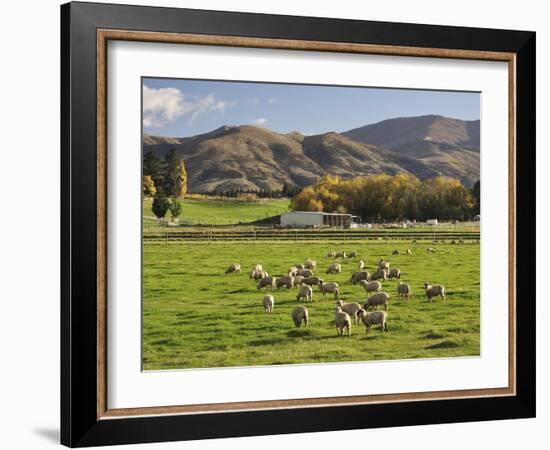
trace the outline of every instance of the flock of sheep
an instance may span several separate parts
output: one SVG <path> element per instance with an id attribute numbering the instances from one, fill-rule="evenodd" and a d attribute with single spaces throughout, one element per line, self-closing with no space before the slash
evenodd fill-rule
<path id="1" fill-rule="evenodd" d="M 367 334 L 373 325 L 379 325 L 381 331 L 388 331 L 387 322 L 387 312 L 390 295 L 382 290 L 382 281 L 401 278 L 401 272 L 399 268 L 390 268 L 390 262 L 380 258 L 374 272 L 370 273 L 365 270 L 365 262 L 359 259 L 358 270 L 351 275 L 350 282 L 362 286 L 367 296 L 366 301 L 363 306 L 356 302 L 344 303 L 340 298 L 340 288 L 338 283 L 334 281 L 327 281 L 314 275 L 317 265 L 315 260 L 309 259 L 302 264 L 296 264 L 289 268 L 285 276 L 275 277 L 264 271 L 262 265 L 258 264 L 253 266 L 249 278 L 258 282 L 257 289 L 265 289 L 265 294 L 262 300 L 263 307 L 266 313 L 272 313 L 275 305 L 273 290 L 299 288 L 295 299 L 305 303 L 313 301 L 313 286 L 317 286 L 325 299 L 331 293 L 336 303 L 335 317 L 334 321 L 338 336 L 351 336 L 352 323 L 362 322 L 365 326 Z M 307 326 L 309 319 L 308 309 L 301 305 L 294 308 L 292 312 L 292 319 L 296 327 Z M 426 281 L 424 288 L 427 299 L 431 304 L 434 297 L 440 297 L 445 301 L 445 287 L 441 285 L 431 285 Z M 412 293 L 410 284 L 399 281 L 397 288 L 397 297 L 408 300 Z M 360 257 L 357 252 L 333 252 L 327 253 L 326 258 L 343 259 Z M 334 262 L 327 267 L 326 274 L 330 275 L 343 273 L 341 263 Z M 241 264 L 233 263 L 226 269 L 225 274 L 241 273 Z M 400 251 L 394 250 L 392 255 L 398 255 Z M 407 249 L 405 254 L 412 254 L 411 249 Z M 378 311 L 379 306 L 384 306 L 384 311 Z M 428 253 L 435 252 L 432 248 L 428 248 Z M 272 290 L 272 294 L 267 294 L 268 289 Z"/>

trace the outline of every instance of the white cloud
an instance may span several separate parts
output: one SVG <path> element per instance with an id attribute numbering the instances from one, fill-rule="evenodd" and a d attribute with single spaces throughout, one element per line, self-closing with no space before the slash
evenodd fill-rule
<path id="1" fill-rule="evenodd" d="M 179 117 L 189 115 L 189 122 L 193 122 L 200 115 L 212 112 L 224 113 L 227 107 L 232 105 L 232 103 L 216 99 L 214 95 L 210 94 L 204 97 L 190 96 L 184 95 L 179 89 L 173 88 L 153 88 L 143 85 L 143 127 L 163 127 L 167 122 L 171 122 Z"/>
<path id="2" fill-rule="evenodd" d="M 268 119 L 264 118 L 256 118 L 251 121 L 252 124 L 260 125 L 264 125 L 265 124 L 268 122 Z"/>

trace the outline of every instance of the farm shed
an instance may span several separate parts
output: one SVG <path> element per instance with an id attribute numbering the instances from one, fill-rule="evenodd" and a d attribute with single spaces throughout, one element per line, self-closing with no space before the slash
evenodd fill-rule
<path id="1" fill-rule="evenodd" d="M 357 224 L 354 219 L 358 217 L 350 214 L 329 213 L 325 212 L 292 211 L 281 215 L 281 221 L 280 223 L 282 227 L 306 228 L 311 227 L 317 228 L 324 227 L 332 227 L 355 228 Z"/>

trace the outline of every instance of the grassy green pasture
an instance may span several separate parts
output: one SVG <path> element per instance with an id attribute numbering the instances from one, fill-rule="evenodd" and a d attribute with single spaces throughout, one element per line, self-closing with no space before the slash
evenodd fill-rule
<path id="1" fill-rule="evenodd" d="M 437 254 L 426 254 L 427 244 L 361 242 L 320 242 L 310 243 L 278 242 L 239 243 L 235 242 L 213 243 L 143 244 L 143 366 L 145 370 L 195 368 L 302 363 L 472 356 L 480 353 L 479 244 L 454 245 L 436 244 Z M 362 304 L 366 296 L 361 286 L 349 284 L 349 277 L 356 269 L 358 259 L 365 260 L 370 273 L 380 257 L 385 258 L 402 271 L 402 281 L 412 284 L 413 296 L 409 301 L 396 299 L 396 281 L 384 282 L 383 289 L 391 295 L 388 313 L 388 333 L 374 329 L 367 335 L 362 324 L 353 325 L 351 338 L 337 338 L 333 321 L 335 304 L 331 296 L 324 300 L 315 286 L 313 303 L 307 303 L 311 322 L 307 328 L 295 328 L 291 318 L 291 310 L 299 304 L 296 300 L 297 289 L 274 291 L 275 307 L 272 314 L 265 314 L 262 305 L 263 291 L 257 291 L 255 282 L 249 279 L 250 267 L 259 262 L 269 273 L 276 276 L 286 274 L 288 267 L 310 258 L 317 260 L 318 266 L 315 273 L 328 281 L 337 281 L 341 288 L 341 298 L 346 302 L 356 301 Z M 360 251 L 360 258 L 343 261 L 343 274 L 325 275 L 326 268 L 332 261 L 323 257 L 330 250 Z M 447 286 L 447 302 L 442 302 L 438 297 L 431 305 L 427 302 L 421 286 L 426 281 Z M 241 264 L 244 273 L 223 275 L 226 268 L 233 261 Z M 402 254 L 393 256 L 390 252 L 398 247 Z M 403 254 L 407 247 L 412 248 L 412 255 Z M 247 216 L 243 209 L 239 217 Z"/>
<path id="2" fill-rule="evenodd" d="M 261 199 L 254 201 L 245 201 L 234 199 L 224 199 L 208 198 L 206 199 L 186 199 L 182 201 L 183 206 L 180 216 L 182 220 L 196 224 L 231 225 L 241 223 L 248 223 L 280 214 L 287 211 L 290 203 L 289 199 Z M 144 221 L 148 223 L 150 221 L 155 222 L 154 215 L 151 209 L 152 203 L 152 198 L 144 198 L 143 211 Z M 171 217 L 169 212 L 166 217 Z"/>

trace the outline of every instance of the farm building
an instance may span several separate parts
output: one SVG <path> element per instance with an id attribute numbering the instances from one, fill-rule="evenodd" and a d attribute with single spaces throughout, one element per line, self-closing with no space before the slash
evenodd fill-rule
<path id="1" fill-rule="evenodd" d="M 310 227 L 318 228 L 323 227 L 334 227 L 353 228 L 357 227 L 356 221 L 357 217 L 350 214 L 330 213 L 322 212 L 292 211 L 281 215 L 281 221 L 280 223 L 282 227 L 307 228 Z"/>

